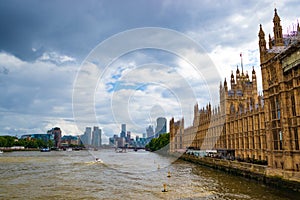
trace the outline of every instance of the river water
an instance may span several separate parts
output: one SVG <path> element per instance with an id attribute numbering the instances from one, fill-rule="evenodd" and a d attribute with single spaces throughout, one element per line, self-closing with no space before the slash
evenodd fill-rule
<path id="1" fill-rule="evenodd" d="M 223 199 L 229 200 L 238 199 L 276 200 L 293 199 L 300 199 L 300 194 L 271 188 L 262 184 L 239 177 L 232 176 L 218 171 L 186 162 L 164 157 L 154 153 L 144 151 L 121 153 L 117 153 L 112 150 L 101 150 L 97 151 L 73 151 L 69 152 L 65 151 L 39 152 L 29 151 L 4 153 L 0 155 L 0 199 L 113 199 L 117 200 L 122 199 L 142 199 L 146 200 L 157 199 Z M 100 158 L 102 162 L 94 162 L 96 157 Z M 162 192 L 164 183 L 168 192 Z M 167 177 L 169 172 L 172 177 Z"/>

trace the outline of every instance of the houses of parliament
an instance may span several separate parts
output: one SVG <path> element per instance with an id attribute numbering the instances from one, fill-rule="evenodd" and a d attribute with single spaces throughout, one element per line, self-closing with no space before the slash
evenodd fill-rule
<path id="1" fill-rule="evenodd" d="M 199 150 L 216 150 L 225 156 L 229 155 L 236 159 L 254 159 L 267 163 L 269 169 L 279 172 L 289 172 L 295 176 L 300 171 L 300 146 L 299 142 L 300 126 L 300 33 L 299 23 L 297 26 L 297 30 L 283 36 L 280 18 L 275 8 L 273 20 L 273 36 L 268 35 L 268 48 L 266 38 L 262 25 L 259 26 L 258 40 L 260 59 L 260 64 L 262 79 L 263 95 L 257 93 L 257 79 L 254 67 L 251 73 L 243 72 L 243 66 L 237 67 L 236 71 L 231 73 L 230 79 L 220 83 L 219 92 L 220 103 L 217 107 L 213 107 L 208 103 L 204 108 L 199 108 L 197 104 L 194 107 L 194 116 L 193 123 L 190 127 L 184 128 L 184 118 L 176 122 L 173 117 L 170 121 L 170 152 L 183 151 L 188 148 Z"/>

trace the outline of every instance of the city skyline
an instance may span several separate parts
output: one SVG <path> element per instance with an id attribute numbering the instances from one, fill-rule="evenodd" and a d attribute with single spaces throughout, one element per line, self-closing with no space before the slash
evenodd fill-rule
<path id="1" fill-rule="evenodd" d="M 153 27 L 159 27 L 178 31 L 186 35 L 204 47 L 221 76 L 222 82 L 240 63 L 240 51 L 243 55 L 244 70 L 250 72 L 254 65 L 259 81 L 261 78 L 259 64 L 259 58 L 257 33 L 259 29 L 259 24 L 263 24 L 265 30 L 271 30 L 272 24 L 269 19 L 273 14 L 274 8 L 274 1 L 251 2 L 233 2 L 229 3 L 217 2 L 207 3 L 195 1 L 185 2 L 177 2 L 165 1 L 160 3 L 149 0 L 144 6 L 143 2 L 111 3 L 100 1 L 94 1 L 84 4 L 69 1 L 40 3 L 36 1 L 19 2 L 17 7 L 14 1 L 1 1 L 0 10 L 3 16 L 0 21 L 3 30 L 0 35 L 0 89 L 2 96 L 0 103 L 0 135 L 22 135 L 28 133 L 44 133 L 52 127 L 60 127 L 64 134 L 84 134 L 82 130 L 73 117 L 72 100 L 73 85 L 82 62 L 97 45 L 114 35 L 134 28 Z M 106 80 L 106 91 L 95 91 L 95 112 L 98 123 L 87 123 L 84 127 L 94 124 L 100 127 L 106 137 L 102 138 L 103 143 L 107 143 L 108 139 L 112 134 L 119 133 L 119 124 L 126 123 L 132 135 L 144 133 L 147 126 L 154 123 L 157 117 L 164 116 L 169 121 L 171 117 L 181 118 L 182 112 L 173 108 L 179 105 L 175 98 L 170 98 L 170 94 L 166 93 L 166 89 L 154 84 L 142 85 L 138 88 L 122 84 L 128 80 L 132 81 L 138 75 L 129 73 L 134 72 L 147 81 L 158 80 L 166 77 L 167 81 L 173 80 L 159 70 L 160 66 L 154 66 L 158 73 L 145 68 L 137 73 L 136 67 L 150 63 L 158 63 L 164 66 L 169 65 L 175 67 L 183 78 L 187 80 L 195 94 L 195 98 L 200 105 L 206 104 L 209 100 L 209 96 L 203 95 L 201 88 L 203 80 L 197 80 L 199 76 L 193 77 L 188 63 L 162 51 L 141 50 L 132 52 L 127 56 L 119 57 L 111 66 L 113 76 Z M 284 34 L 294 29 L 298 19 L 295 13 L 299 10 L 300 6 L 296 1 L 275 1 L 279 15 L 284 16 L 282 24 Z M 194 102 L 187 109 L 190 115 L 185 117 L 185 121 L 190 124 Z M 131 103 L 124 109 L 119 108 L 125 101 Z M 108 99 L 114 95 L 114 101 L 105 102 L 101 97 Z M 259 92 L 262 92 L 261 80 L 258 85 Z M 128 115 L 124 115 L 125 110 L 133 110 Z M 192 51 L 187 54 L 198 57 Z M 115 108 L 118 112 L 116 117 L 116 112 L 110 113 Z M 109 106 L 111 102 L 115 103 L 113 108 Z M 173 90 L 177 94 L 180 88 Z M 154 100 L 147 103 L 147 98 Z M 158 79 L 147 79 L 152 76 Z M 132 94 L 130 99 L 127 94 Z M 191 76 L 191 80 L 186 77 Z"/>

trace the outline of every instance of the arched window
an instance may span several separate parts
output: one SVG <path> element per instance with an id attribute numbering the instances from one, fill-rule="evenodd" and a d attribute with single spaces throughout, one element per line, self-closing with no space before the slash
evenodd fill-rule
<path id="1" fill-rule="evenodd" d="M 254 103 L 253 98 L 250 98 L 249 106 L 249 110 L 252 111 Z"/>
<path id="2" fill-rule="evenodd" d="M 235 113 L 235 108 L 232 102 L 230 108 L 230 112 L 231 114 Z"/>
<path id="3" fill-rule="evenodd" d="M 240 103 L 239 106 L 239 112 L 241 115 L 244 111 L 243 105 Z"/>

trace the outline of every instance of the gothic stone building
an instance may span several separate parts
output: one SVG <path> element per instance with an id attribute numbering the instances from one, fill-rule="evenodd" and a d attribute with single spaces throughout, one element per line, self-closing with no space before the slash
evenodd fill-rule
<path id="1" fill-rule="evenodd" d="M 287 35 L 283 35 L 279 17 L 276 8 L 273 20 L 274 25 L 273 32 L 273 39 L 269 34 L 269 49 L 266 48 L 265 36 L 261 24 L 259 32 L 259 46 L 263 88 L 263 96 L 258 94 L 256 74 L 254 67 L 251 73 L 251 81 L 248 72 L 244 73 L 242 63 L 241 64 L 241 69 L 237 68 L 235 75 L 232 72 L 229 85 L 226 80 L 220 84 L 220 105 L 214 108 L 209 104 L 199 110 L 198 105 L 194 106 L 194 116 L 193 125 L 184 129 L 184 118 L 176 122 L 172 118 L 170 122 L 170 152 L 182 151 L 188 148 L 203 150 L 210 150 L 215 149 L 221 152 L 230 153 L 236 158 L 247 159 L 257 159 L 268 163 L 268 168 L 274 171 L 299 171 L 300 165 L 299 137 L 300 131 L 300 73 L 299 69 L 300 61 L 300 29 L 298 24 L 297 30 Z"/>
<path id="2" fill-rule="evenodd" d="M 269 47 L 267 50 L 266 46 L 265 35 L 261 25 L 260 27 L 259 36 L 259 46 L 262 77 L 265 105 L 265 122 L 268 148 L 267 149 L 268 162 L 270 167 L 275 168 L 280 168 L 286 170 L 292 170 L 299 171 L 300 159 L 299 143 L 300 123 L 300 73 L 299 69 L 300 61 L 300 34 L 299 23 L 297 26 L 297 30 L 288 35 L 283 35 L 279 17 L 275 8 L 275 14 L 273 20 L 274 25 L 273 30 L 274 37 L 272 39 L 269 34 Z"/>

